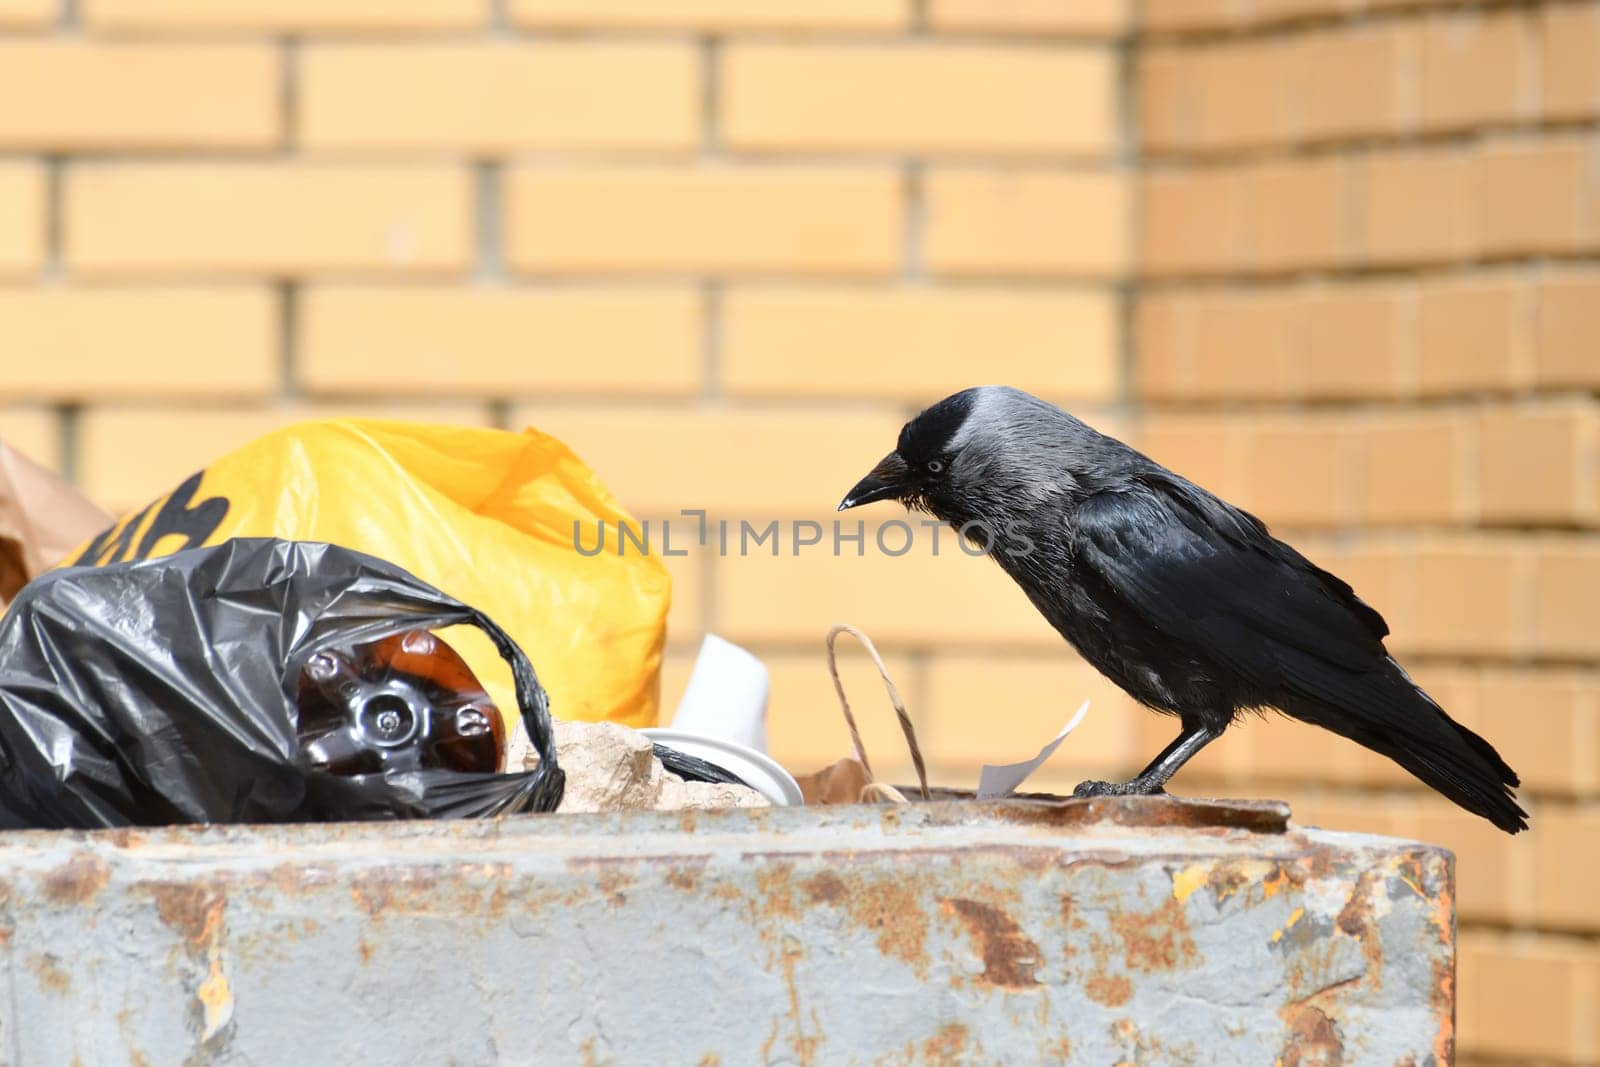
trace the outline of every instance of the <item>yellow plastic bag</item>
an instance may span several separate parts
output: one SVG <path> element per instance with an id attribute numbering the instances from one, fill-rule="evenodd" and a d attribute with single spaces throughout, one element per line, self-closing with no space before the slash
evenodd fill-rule
<path id="1" fill-rule="evenodd" d="M 264 436 L 217 460 L 162 497 L 73 552 L 69 564 L 98 564 L 156 556 L 245 535 L 329 542 L 386 559 L 492 618 L 524 649 L 550 695 L 552 713 L 563 719 L 617 721 L 637 728 L 656 724 L 660 667 L 670 595 L 670 579 L 660 559 L 628 547 L 585 556 L 575 549 L 576 523 L 586 550 L 594 545 L 599 522 L 606 524 L 608 546 L 615 545 L 617 523 L 636 525 L 587 467 L 562 443 L 544 434 L 353 419 L 298 424 Z M 459 627 L 446 635 L 494 697 L 503 714 L 517 709 L 498 654 L 479 631 Z"/>

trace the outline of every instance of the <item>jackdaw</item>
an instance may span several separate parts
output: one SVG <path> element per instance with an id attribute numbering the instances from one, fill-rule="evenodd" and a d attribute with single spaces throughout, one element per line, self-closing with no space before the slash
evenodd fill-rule
<path id="1" fill-rule="evenodd" d="M 961 391 L 928 408 L 903 427 L 896 447 L 843 498 L 839 510 L 890 498 L 949 523 L 983 546 L 1051 624 L 1086 660 L 1145 706 L 1180 718 L 1182 734 L 1129 783 L 1083 782 L 1076 796 L 1158 793 L 1179 768 L 1246 711 L 1274 708 L 1382 753 L 1462 807 L 1514 834 L 1528 825 L 1512 791 L 1520 779 L 1487 741 L 1451 719 L 1385 650 L 1386 623 L 1350 586 L 1270 535 L 1262 522 L 1040 398 L 1012 388 L 989 386 Z"/>

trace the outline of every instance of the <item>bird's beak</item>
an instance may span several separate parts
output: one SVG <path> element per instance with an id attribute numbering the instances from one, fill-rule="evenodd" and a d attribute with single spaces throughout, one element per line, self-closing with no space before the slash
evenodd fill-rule
<path id="1" fill-rule="evenodd" d="M 888 454 L 863 478 L 848 492 L 838 507 L 839 511 L 880 500 L 899 497 L 906 490 L 907 464 L 896 450 Z"/>

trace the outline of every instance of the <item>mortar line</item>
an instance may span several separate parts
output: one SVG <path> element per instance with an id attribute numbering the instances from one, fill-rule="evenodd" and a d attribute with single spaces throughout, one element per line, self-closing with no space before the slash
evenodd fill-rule
<path id="1" fill-rule="evenodd" d="M 485 159 L 473 163 L 475 220 L 474 224 L 476 253 L 474 268 L 474 280 L 479 283 L 503 283 L 507 280 L 504 241 L 504 164 L 500 160 Z"/>
<path id="2" fill-rule="evenodd" d="M 65 215 L 65 200 L 64 189 L 68 160 L 62 155 L 45 156 L 45 181 L 46 185 L 45 214 L 43 222 L 45 249 L 45 261 L 42 271 L 42 280 L 48 283 L 57 283 L 62 281 L 65 275 L 64 259 Z"/>
<path id="3" fill-rule="evenodd" d="M 281 401 L 293 401 L 300 397 L 298 367 L 298 338 L 300 315 L 299 285 L 295 281 L 284 279 L 277 282 L 275 286 L 278 300 L 278 321 L 280 333 L 278 349 L 278 360 L 280 377 L 279 394 Z"/>
<path id="4" fill-rule="evenodd" d="M 926 164 L 921 160 L 909 159 L 902 165 L 901 184 L 902 213 L 901 254 L 901 273 L 903 282 L 927 283 L 926 252 L 927 213 L 926 202 Z"/>
<path id="5" fill-rule="evenodd" d="M 720 159 L 724 153 L 723 136 L 721 128 L 721 74 L 722 48 L 720 39 L 715 36 L 708 35 L 700 38 L 701 88 L 699 105 L 702 131 L 701 158 Z"/>

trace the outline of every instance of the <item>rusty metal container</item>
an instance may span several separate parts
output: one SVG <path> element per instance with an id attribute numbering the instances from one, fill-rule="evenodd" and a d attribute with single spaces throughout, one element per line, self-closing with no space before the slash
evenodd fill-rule
<path id="1" fill-rule="evenodd" d="M 1454 948 L 1451 855 L 1416 843 L 1287 827 L 1284 806 L 1130 798 L 508 819 L 496 822 L 0 834 L 9 994 L 0 1000 L 0 1058 L 11 1064 L 709 1064 L 1032 1063 L 1447 1064 L 1452 1058 Z"/>

